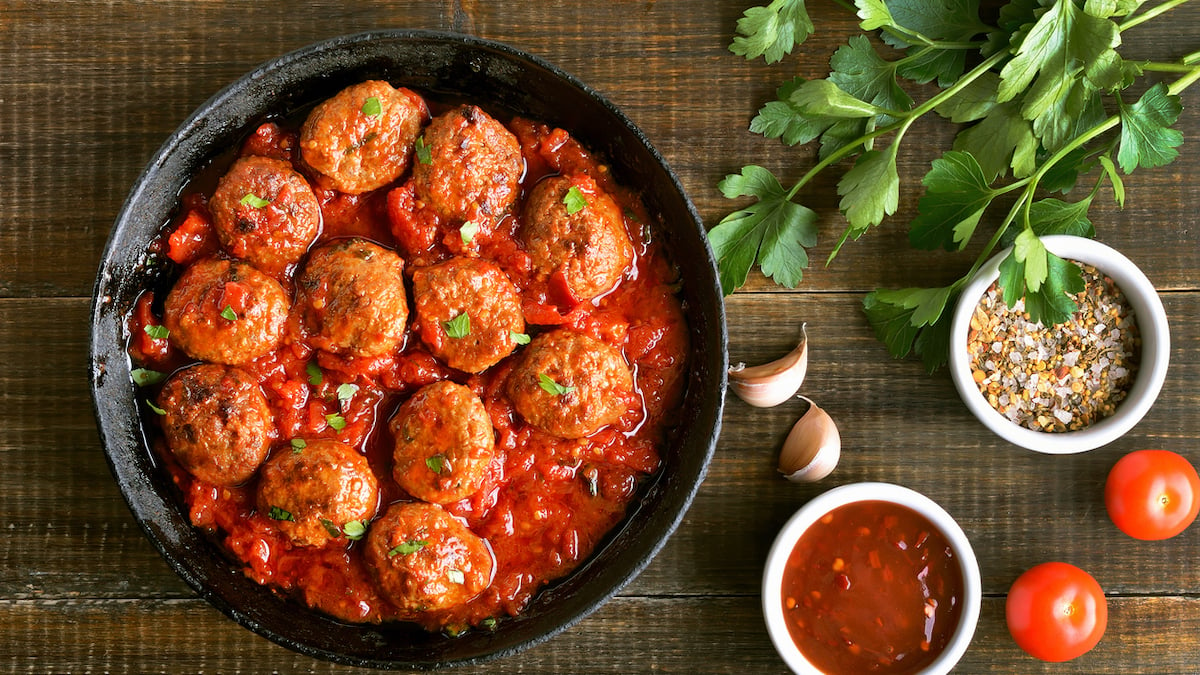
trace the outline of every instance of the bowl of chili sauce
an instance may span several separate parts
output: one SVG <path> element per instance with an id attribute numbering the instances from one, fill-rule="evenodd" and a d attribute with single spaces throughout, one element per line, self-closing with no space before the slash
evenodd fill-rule
<path id="1" fill-rule="evenodd" d="M 259 66 L 206 101 L 164 142 L 132 189 L 109 237 L 98 273 L 93 302 L 90 377 L 98 427 L 111 470 L 137 522 L 170 566 L 202 597 L 243 626 L 294 651 L 343 664 L 388 669 L 427 669 L 486 661 L 520 651 L 556 635 L 594 611 L 649 564 L 682 519 L 706 472 L 719 433 L 727 366 L 727 340 L 721 290 L 702 222 L 674 173 L 634 123 L 604 97 L 554 65 L 505 45 L 462 35 L 429 31 L 387 30 L 344 36 L 307 46 Z M 145 253 L 167 224 L 183 219 L 188 208 L 180 196 L 212 167 L 224 162 L 266 122 L 293 119 L 350 84 L 375 79 L 410 88 L 449 105 L 465 101 L 513 117 L 527 118 L 566 131 L 603 162 L 620 184 L 638 188 L 646 236 L 654 239 L 679 276 L 674 284 L 688 328 L 687 362 L 674 421 L 652 471 L 629 486 L 632 498 L 576 568 L 543 586 L 514 613 L 461 632 L 429 630 L 414 621 L 348 622 L 310 608 L 276 587 L 258 582 L 231 550 L 195 523 L 180 498 L 179 473 L 155 447 L 153 417 L 147 417 L 146 394 L 133 380 L 129 348 L 136 335 L 130 327 L 148 288 L 165 291 L 171 280 Z M 205 510 L 203 499 L 191 503 L 200 513 L 226 513 Z"/>
<path id="2" fill-rule="evenodd" d="M 938 504 L 922 494 L 895 484 L 866 482 L 841 486 L 819 495 L 796 512 L 782 528 L 768 554 L 762 585 L 763 612 L 768 632 L 779 654 L 791 669 L 800 675 L 877 673 L 895 675 L 948 673 L 965 653 L 974 633 L 981 605 L 981 574 L 969 540 L 953 518 Z"/>

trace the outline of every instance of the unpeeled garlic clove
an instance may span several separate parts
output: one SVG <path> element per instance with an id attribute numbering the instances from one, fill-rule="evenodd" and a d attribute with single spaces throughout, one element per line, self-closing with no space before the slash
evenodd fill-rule
<path id="1" fill-rule="evenodd" d="M 838 429 L 832 418 L 810 399 L 800 396 L 809 403 L 809 408 L 796 423 L 785 440 L 779 457 L 779 471 L 793 482 L 815 482 L 829 475 L 835 468 L 840 458 L 841 441 Z"/>
<path id="2" fill-rule="evenodd" d="M 808 363 L 808 351 L 806 329 L 806 324 L 802 324 L 800 342 L 790 353 L 772 362 L 752 367 L 747 367 L 741 363 L 728 369 L 730 387 L 736 395 L 750 405 L 757 407 L 773 407 L 787 400 L 796 394 L 804 380 Z"/>

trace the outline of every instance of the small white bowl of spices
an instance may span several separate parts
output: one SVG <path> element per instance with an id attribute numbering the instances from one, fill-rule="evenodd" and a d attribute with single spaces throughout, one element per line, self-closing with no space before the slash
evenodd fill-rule
<path id="1" fill-rule="evenodd" d="M 1048 251 L 1081 267 L 1086 289 L 1074 297 L 1080 309 L 1065 323 L 1051 327 L 1030 321 L 1022 300 L 1013 308 L 1007 307 L 996 285 L 1000 264 L 1009 253 L 1005 250 L 988 261 L 964 288 L 958 299 L 951 327 L 949 361 L 952 378 L 964 403 L 985 426 L 1013 444 L 1043 453 L 1064 454 L 1087 451 L 1116 440 L 1140 421 L 1158 396 L 1167 371 L 1170 343 L 1166 314 L 1156 290 L 1140 269 L 1121 253 L 1092 239 L 1057 234 L 1041 238 Z"/>

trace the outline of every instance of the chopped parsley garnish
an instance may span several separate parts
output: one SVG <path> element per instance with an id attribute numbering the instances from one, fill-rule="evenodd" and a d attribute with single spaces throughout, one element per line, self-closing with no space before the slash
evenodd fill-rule
<path id="1" fill-rule="evenodd" d="M 344 383 L 337 387 L 336 394 L 340 405 L 344 410 L 350 401 L 359 389 L 358 385 L 350 383 Z"/>
<path id="2" fill-rule="evenodd" d="M 155 405 L 150 399 L 146 399 L 146 402 L 149 408 L 155 413 L 160 416 L 164 416 L 167 414 L 165 410 Z"/>
<path id="3" fill-rule="evenodd" d="M 342 531 L 348 539 L 355 540 L 359 540 L 365 535 L 367 527 L 365 521 L 355 520 L 350 520 L 342 527 Z"/>
<path id="4" fill-rule="evenodd" d="M 460 227 L 460 235 L 464 244 L 470 244 L 473 240 L 479 229 L 478 223 L 474 221 L 467 221 Z"/>
<path id="5" fill-rule="evenodd" d="M 426 144 L 423 136 L 419 136 L 415 142 L 415 150 L 417 161 L 421 164 L 428 165 L 432 165 L 432 154 L 430 146 Z"/>
<path id="6" fill-rule="evenodd" d="M 311 361 L 306 364 L 306 371 L 309 383 L 314 386 L 320 386 L 323 380 L 322 371 L 315 361 Z"/>
<path id="7" fill-rule="evenodd" d="M 362 113 L 367 116 L 372 117 L 380 115 L 382 112 L 382 106 L 379 98 L 373 96 L 366 99 L 361 109 Z"/>
<path id="8" fill-rule="evenodd" d="M 576 390 L 574 386 L 565 386 L 560 384 L 545 374 L 539 374 L 539 386 L 545 391 L 550 394 L 560 396 L 566 395 L 571 393 Z"/>
<path id="9" fill-rule="evenodd" d="M 584 209 L 588 204 L 587 200 L 580 189 L 576 186 L 571 186 L 567 191 L 562 201 L 566 208 L 568 215 L 572 215 Z"/>
<path id="10" fill-rule="evenodd" d="M 220 312 L 220 316 L 227 320 L 231 321 L 235 321 L 239 318 L 237 314 L 229 304 Z"/>
<path id="11" fill-rule="evenodd" d="M 449 338 L 459 339 L 467 337 L 471 333 L 469 316 L 465 311 L 447 322 L 443 322 L 443 326 Z"/>
<path id="12" fill-rule="evenodd" d="M 330 537 L 337 538 L 341 536 L 342 532 L 333 521 L 321 517 L 320 522 L 325 528 Z"/>
<path id="13" fill-rule="evenodd" d="M 423 540 L 411 540 L 402 543 L 393 548 L 388 551 L 388 555 L 392 557 L 399 555 L 409 555 L 416 552 L 429 545 L 430 542 Z"/>
<path id="14" fill-rule="evenodd" d="M 303 439 L 295 438 L 289 441 L 294 453 L 299 453 L 307 447 L 307 442 Z"/>
<path id="15" fill-rule="evenodd" d="M 337 431 L 342 431 L 347 425 L 345 418 L 339 414 L 326 414 L 325 418 L 328 425 Z"/>
<path id="16" fill-rule="evenodd" d="M 514 331 L 510 331 L 509 335 L 513 342 L 519 345 L 526 345 L 530 343 L 531 339 L 530 335 Z"/>
<path id="17" fill-rule="evenodd" d="M 436 474 L 441 474 L 445 468 L 445 457 L 441 454 L 436 454 L 425 459 L 425 462 L 427 467 Z"/>
<path id="18" fill-rule="evenodd" d="M 271 506 L 267 514 L 269 518 L 279 521 L 286 521 L 295 522 L 292 513 L 277 506 Z"/>
<path id="19" fill-rule="evenodd" d="M 146 386 L 156 384 L 162 381 L 166 378 L 166 374 L 161 372 L 142 368 L 136 368 L 131 371 L 131 377 L 138 386 Z"/>
<path id="20" fill-rule="evenodd" d="M 456 569 L 449 569 L 447 572 L 447 577 L 450 582 L 456 584 L 461 585 L 465 583 L 465 575 L 463 571 Z"/>
<path id="21" fill-rule="evenodd" d="M 144 332 L 150 337 L 156 339 L 165 339 L 169 337 L 170 331 L 165 326 L 159 325 L 146 325 L 144 328 Z"/>
<path id="22" fill-rule="evenodd" d="M 260 209 L 269 205 L 270 201 L 262 198 L 252 193 L 247 193 L 241 198 L 240 203 L 251 207 Z"/>

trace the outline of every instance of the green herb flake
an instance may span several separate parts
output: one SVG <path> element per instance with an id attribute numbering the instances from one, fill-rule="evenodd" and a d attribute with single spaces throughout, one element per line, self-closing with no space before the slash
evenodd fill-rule
<path id="1" fill-rule="evenodd" d="M 467 221 L 460 227 L 460 234 L 463 244 L 470 244 L 473 240 L 479 230 L 479 224 L 474 221 Z"/>
<path id="2" fill-rule="evenodd" d="M 342 532 L 333 521 L 321 517 L 320 522 L 324 527 L 331 538 L 339 538 L 342 534 Z"/>
<path id="3" fill-rule="evenodd" d="M 514 331 L 510 331 L 509 334 L 513 342 L 519 345 L 528 345 L 531 341 L 531 336 L 528 334 Z"/>
<path id="4" fill-rule="evenodd" d="M 290 512 L 277 506 L 270 506 L 267 516 L 272 520 L 295 522 L 294 515 Z"/>
<path id="5" fill-rule="evenodd" d="M 588 204 L 587 200 L 581 190 L 576 186 L 571 186 L 567 191 L 563 198 L 562 202 L 566 207 L 567 214 L 572 215 L 584 209 Z"/>
<path id="6" fill-rule="evenodd" d="M 487 630 L 494 630 L 498 623 L 497 619 L 493 617 L 489 617 L 482 620 L 478 625 L 479 628 Z"/>
<path id="7" fill-rule="evenodd" d="M 155 405 L 150 399 L 146 399 L 145 401 L 149 408 L 156 414 L 160 416 L 164 416 L 167 414 L 165 410 Z"/>
<path id="8" fill-rule="evenodd" d="M 161 382 L 166 378 L 166 374 L 158 371 L 142 368 L 136 368 L 131 371 L 131 376 L 134 382 L 139 386 L 148 386 Z"/>
<path id="9" fill-rule="evenodd" d="M 441 454 L 435 454 L 425 459 L 426 466 L 432 471 L 437 474 L 441 474 L 446 467 L 445 456 Z"/>
<path id="10" fill-rule="evenodd" d="M 442 324 L 449 338 L 460 339 L 467 337 L 471 331 L 469 314 L 464 312 Z"/>
<path id="11" fill-rule="evenodd" d="M 267 207 L 271 202 L 252 193 L 247 193 L 240 199 L 240 203 L 243 205 L 258 209 Z"/>
<path id="12" fill-rule="evenodd" d="M 307 447 L 307 442 L 303 439 L 295 438 L 290 441 L 290 445 L 294 453 L 299 453 Z"/>
<path id="13" fill-rule="evenodd" d="M 343 383 L 336 388 L 336 395 L 340 405 L 344 410 L 354 396 L 359 390 L 359 386 L 351 383 Z"/>
<path id="14" fill-rule="evenodd" d="M 427 145 L 423 136 L 419 136 L 415 142 L 415 154 L 419 163 L 425 165 L 432 165 L 432 154 L 431 147 Z"/>
<path id="15" fill-rule="evenodd" d="M 374 96 L 366 98 L 361 109 L 363 114 L 369 117 L 374 117 L 380 115 L 382 112 L 382 105 L 379 98 Z"/>
<path id="16" fill-rule="evenodd" d="M 347 422 L 343 416 L 339 414 L 326 414 L 325 419 L 328 425 L 336 431 L 340 432 L 347 426 Z"/>
<path id="17" fill-rule="evenodd" d="M 154 339 L 167 339 L 171 333 L 165 326 L 159 325 L 146 325 L 144 328 L 144 332 L 150 337 Z"/>
<path id="18" fill-rule="evenodd" d="M 321 369 L 315 361 L 311 361 L 306 364 L 306 371 L 309 383 L 313 386 L 320 386 L 323 381 L 323 375 Z"/>
<path id="19" fill-rule="evenodd" d="M 239 318 L 237 314 L 233 309 L 231 305 L 227 305 L 220 313 L 221 317 L 229 321 L 235 321 Z"/>
<path id="20" fill-rule="evenodd" d="M 465 584 L 465 575 L 463 571 L 456 569 L 449 569 L 447 572 L 447 577 L 450 582 L 459 585 Z"/>
<path id="21" fill-rule="evenodd" d="M 544 373 L 538 375 L 539 381 L 539 385 L 543 390 L 552 395 L 561 396 L 574 392 L 576 388 L 573 386 L 565 386 L 560 384 Z"/>
<path id="22" fill-rule="evenodd" d="M 367 530 L 367 525 L 365 521 L 357 520 L 350 520 L 342 527 L 342 531 L 349 540 L 360 540 L 365 534 Z"/>
<path id="23" fill-rule="evenodd" d="M 416 552 L 429 545 L 430 542 L 426 540 L 411 540 L 402 543 L 393 548 L 388 551 L 388 554 L 391 558 L 397 555 L 409 555 Z"/>

